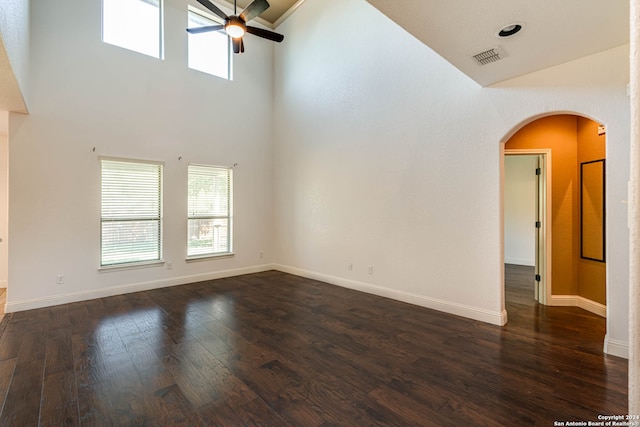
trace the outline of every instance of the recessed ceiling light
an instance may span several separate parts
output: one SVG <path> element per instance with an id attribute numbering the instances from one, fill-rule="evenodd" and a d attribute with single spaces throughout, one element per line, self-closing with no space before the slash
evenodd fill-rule
<path id="1" fill-rule="evenodd" d="M 497 34 L 498 37 L 504 38 L 512 36 L 522 30 L 523 26 L 523 25 L 518 23 L 514 23 L 506 26 L 501 29 Z"/>

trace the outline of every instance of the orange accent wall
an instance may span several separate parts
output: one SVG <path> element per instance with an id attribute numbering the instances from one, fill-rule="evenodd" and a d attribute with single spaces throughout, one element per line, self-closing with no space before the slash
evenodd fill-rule
<path id="1" fill-rule="evenodd" d="M 578 295 L 578 274 L 577 261 L 579 257 L 579 219 L 578 212 L 575 208 L 579 202 L 577 164 L 577 117 L 570 115 L 557 115 L 543 118 L 528 124 L 515 134 L 506 144 L 506 149 L 542 148 L 551 149 L 552 196 L 551 200 L 552 206 L 552 294 L 557 295 Z"/>
<path id="2" fill-rule="evenodd" d="M 578 295 L 602 304 L 606 304 L 606 265 L 605 263 L 578 258 Z M 598 123 L 592 121 L 586 118 L 578 117 L 577 143 L 578 163 L 578 168 L 580 168 L 580 163 L 596 160 L 605 159 L 606 153 L 606 135 L 598 135 Z"/>

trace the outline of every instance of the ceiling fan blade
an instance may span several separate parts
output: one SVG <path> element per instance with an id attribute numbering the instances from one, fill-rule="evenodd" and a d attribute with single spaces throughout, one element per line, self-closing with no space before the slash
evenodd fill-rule
<path id="1" fill-rule="evenodd" d="M 187 33 L 188 32 L 192 34 L 196 34 L 214 31 L 224 30 L 224 25 L 214 25 L 212 26 L 207 26 L 192 28 L 187 29 Z"/>
<path id="2" fill-rule="evenodd" d="M 284 39 L 284 35 L 279 34 L 271 31 L 262 29 L 257 27 L 247 26 L 246 31 L 251 34 L 273 41 L 278 42 L 282 42 Z"/>
<path id="3" fill-rule="evenodd" d="M 237 54 L 241 53 L 242 45 L 242 38 L 232 38 L 231 41 L 232 39 L 233 50 L 235 54 Z"/>
<path id="4" fill-rule="evenodd" d="M 240 48 L 241 46 L 240 52 L 243 53 L 244 53 L 245 50 L 244 43 L 243 39 L 241 37 L 240 42 Z"/>
<path id="5" fill-rule="evenodd" d="M 197 0 L 199 3 L 219 17 L 226 20 L 228 17 L 225 13 L 212 3 L 208 0 Z"/>
<path id="6" fill-rule="evenodd" d="M 258 16 L 270 7 L 270 6 L 267 0 L 254 0 L 251 4 L 250 3 L 239 16 L 245 23 L 253 19 Z"/>

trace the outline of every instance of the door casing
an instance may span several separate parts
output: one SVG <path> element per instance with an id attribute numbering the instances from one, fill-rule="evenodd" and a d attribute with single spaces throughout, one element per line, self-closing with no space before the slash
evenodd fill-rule
<path id="1" fill-rule="evenodd" d="M 536 283 L 535 292 L 535 298 L 540 304 L 551 305 L 552 285 L 552 278 L 550 273 L 552 265 L 552 253 L 551 249 L 552 237 L 551 217 L 552 219 L 551 202 L 552 178 L 551 174 L 552 170 L 551 166 L 551 149 L 504 149 L 504 156 L 519 155 L 532 155 L 538 157 L 541 170 L 541 174 L 538 181 L 536 199 L 536 219 L 542 222 L 541 228 L 536 231 L 536 246 L 535 250 L 536 258 L 535 274 L 540 275 L 540 281 Z M 535 227 L 534 223 L 531 227 Z"/>

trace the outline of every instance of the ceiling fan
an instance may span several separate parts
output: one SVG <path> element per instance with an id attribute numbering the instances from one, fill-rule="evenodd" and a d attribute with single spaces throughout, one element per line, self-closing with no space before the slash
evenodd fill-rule
<path id="1" fill-rule="evenodd" d="M 255 0 L 251 3 L 237 16 L 237 0 L 234 0 L 234 15 L 229 16 L 208 0 L 196 0 L 202 5 L 219 17 L 224 19 L 224 24 L 207 26 L 187 29 L 188 33 L 195 34 L 207 32 L 224 30 L 231 39 L 233 47 L 234 53 L 238 54 L 244 52 L 244 43 L 242 37 L 248 33 L 276 42 L 282 42 L 284 38 L 283 35 L 267 30 L 247 25 L 246 23 L 258 16 L 270 7 L 268 0 Z"/>

